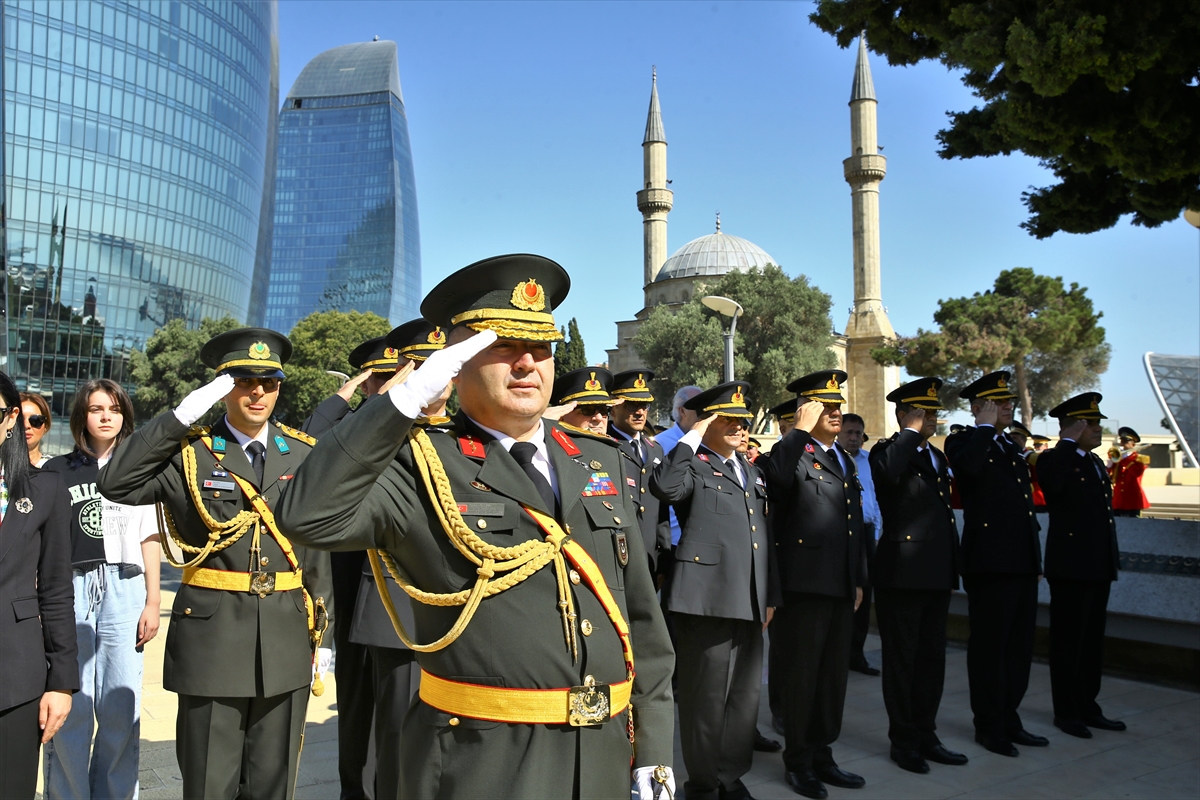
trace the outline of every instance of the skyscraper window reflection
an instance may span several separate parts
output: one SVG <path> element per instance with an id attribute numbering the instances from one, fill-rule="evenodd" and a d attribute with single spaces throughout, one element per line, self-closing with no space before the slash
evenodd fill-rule
<path id="1" fill-rule="evenodd" d="M 397 323 L 417 316 L 421 294 L 420 251 L 416 194 L 411 152 L 394 41 L 377 41 L 341 46 L 320 54 L 307 64 L 291 89 L 279 115 L 275 201 L 274 242 L 265 325 L 286 332 L 302 317 L 319 310 L 372 311 Z"/>
<path id="2" fill-rule="evenodd" d="M 273 216 L 263 194 L 275 164 L 271 136 L 278 96 L 277 2 L 186 3 L 166 0 L 138 3 L 5 0 L 0 8 L 3 37 L 3 160 L 4 324 L 0 326 L 0 365 L 22 388 L 43 394 L 57 417 L 70 407 L 76 386 L 89 378 L 108 377 L 129 384 L 128 359 L 163 324 L 179 317 L 194 327 L 205 316 L 247 318 L 256 263 L 265 270 Z M 70 446 L 67 425 L 56 424 L 44 446 L 53 453 Z"/>

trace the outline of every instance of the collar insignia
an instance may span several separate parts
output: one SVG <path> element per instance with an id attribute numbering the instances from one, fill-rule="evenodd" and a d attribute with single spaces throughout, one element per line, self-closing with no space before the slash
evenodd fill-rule
<path id="1" fill-rule="evenodd" d="M 459 443 L 461 452 L 466 456 L 471 458 L 482 459 L 486 457 L 486 451 L 483 442 L 479 439 L 468 434 L 465 434 L 459 437 Z"/>
<path id="2" fill-rule="evenodd" d="M 560 445 L 567 455 L 573 457 L 579 455 L 581 451 L 564 431 L 556 427 L 551 429 L 551 437 Z"/>

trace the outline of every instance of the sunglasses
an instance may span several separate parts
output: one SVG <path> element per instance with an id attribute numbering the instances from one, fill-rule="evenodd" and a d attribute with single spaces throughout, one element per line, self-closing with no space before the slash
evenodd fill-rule
<path id="1" fill-rule="evenodd" d="M 605 405 L 581 405 L 576 408 L 580 412 L 585 416 L 607 415 L 609 408 Z"/>
<path id="2" fill-rule="evenodd" d="M 39 414 L 35 414 L 27 417 L 26 420 L 27 425 L 35 429 L 40 429 L 46 422 L 46 416 Z"/>

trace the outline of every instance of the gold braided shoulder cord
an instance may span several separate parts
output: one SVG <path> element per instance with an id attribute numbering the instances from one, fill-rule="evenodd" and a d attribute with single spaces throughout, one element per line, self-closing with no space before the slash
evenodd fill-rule
<path id="1" fill-rule="evenodd" d="M 509 547 L 499 547 L 482 540 L 467 526 L 460 513 L 447 475 L 433 443 L 423 429 L 413 428 L 409 435 L 414 460 L 443 530 L 456 549 L 477 567 L 477 580 L 471 589 L 453 593 L 432 593 L 421 590 L 404 578 L 390 554 L 380 548 L 367 550 L 377 590 L 398 636 L 407 647 L 418 652 L 435 652 L 452 644 L 466 628 L 482 600 L 519 584 L 551 562 L 555 564 L 558 580 L 559 606 L 563 618 L 565 639 L 577 658 L 577 645 L 574 633 L 575 613 L 574 601 L 570 591 L 565 560 L 561 553 L 561 543 L 534 539 Z M 392 602 L 383 574 L 383 567 L 411 598 L 428 606 L 464 606 L 455 624 L 439 639 L 427 645 L 416 644 L 407 634 Z M 506 573 L 497 579 L 496 573 Z"/>
<path id="2" fill-rule="evenodd" d="M 259 514 L 252 510 L 243 510 L 226 523 L 219 522 L 208 513 L 196 482 L 197 472 L 196 456 L 189 439 L 185 439 L 181 444 L 184 482 L 193 505 L 209 532 L 207 542 L 201 547 L 190 545 L 183 539 L 171 514 L 164 504 L 159 504 L 160 528 L 165 528 L 172 541 L 185 553 L 197 554 L 195 558 L 185 562 L 176 562 L 169 547 L 163 547 L 169 564 L 174 567 L 185 569 L 198 565 L 212 554 L 223 550 L 235 543 L 252 528 L 257 528 L 260 521 Z"/>

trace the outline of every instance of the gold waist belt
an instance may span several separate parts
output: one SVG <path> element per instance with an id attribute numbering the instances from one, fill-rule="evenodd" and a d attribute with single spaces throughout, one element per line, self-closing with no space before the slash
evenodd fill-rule
<path id="1" fill-rule="evenodd" d="M 421 701 L 448 714 L 499 722 L 527 724 L 566 724 L 580 726 L 600 724 L 629 707 L 632 688 L 632 679 L 613 684 L 597 684 L 589 677 L 584 686 L 544 690 L 498 687 L 459 682 L 438 677 L 422 669 L 419 693 Z"/>
<path id="2" fill-rule="evenodd" d="M 283 572 L 242 572 L 195 567 L 183 570 L 182 583 L 203 588 L 257 594 L 260 598 L 277 591 L 288 591 L 302 588 L 302 570 Z"/>

